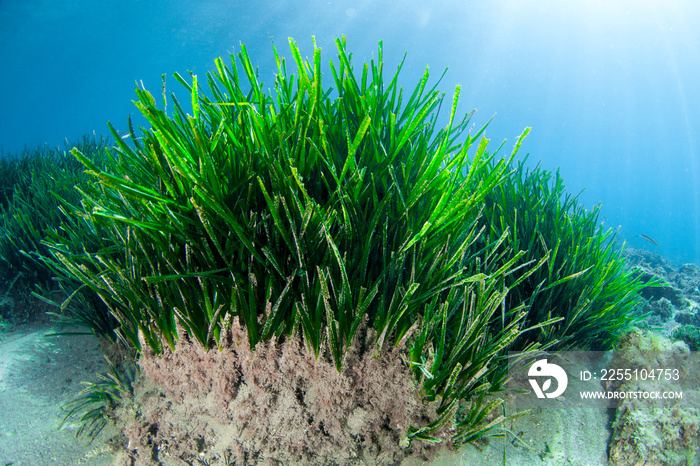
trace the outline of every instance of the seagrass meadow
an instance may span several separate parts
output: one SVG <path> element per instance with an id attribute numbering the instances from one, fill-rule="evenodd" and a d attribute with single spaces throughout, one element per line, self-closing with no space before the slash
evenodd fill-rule
<path id="1" fill-rule="evenodd" d="M 32 322 L 43 317 L 33 310 L 37 301 L 32 296 L 33 291 L 45 289 L 50 292 L 54 272 L 44 259 L 48 256 L 48 247 L 44 242 L 48 231 L 60 229 L 61 225 L 72 221 L 74 206 L 82 198 L 76 189 L 89 181 L 83 165 L 68 152 L 72 147 L 78 149 L 100 167 L 104 162 L 107 140 L 93 135 L 71 143 L 66 142 L 66 150 L 43 147 L 24 150 L 21 154 L 5 157 L 0 156 L 0 277 L 2 298 L 0 302 L 0 318 L 15 323 Z"/>
<path id="2" fill-rule="evenodd" d="M 515 159 L 527 128 L 510 149 L 492 148 L 482 129 L 472 129 L 471 115 L 458 110 L 460 88 L 447 98 L 430 79 L 428 68 L 412 91 L 399 87 L 400 63 L 393 73 L 386 71 L 381 42 L 374 60 L 357 66 L 343 38 L 336 40 L 337 57 L 324 68 L 320 49 L 314 45 L 312 58 L 306 60 L 290 38 L 291 62 L 272 49 L 278 70 L 271 90 L 266 91 L 244 46 L 228 65 L 220 58 L 206 77 L 174 75 L 191 97 L 184 106 L 163 87 L 162 100 L 139 86 L 136 105 L 148 124 L 120 135 L 110 124 L 114 144 L 99 161 L 82 147 L 71 150 L 90 178 L 76 185 L 79 196 L 61 203 L 62 221 L 45 228 L 41 249 L 28 255 L 60 279 L 66 299 L 61 306 L 61 319 L 85 325 L 100 338 L 137 353 L 143 377 L 159 382 L 165 396 L 184 405 L 238 428 L 227 436 L 199 418 L 188 420 L 188 428 L 160 419 L 124 410 L 127 456 L 156 462 L 172 458 L 248 462 L 291 457 L 295 462 L 396 463 L 409 454 L 426 455 L 443 446 L 456 447 L 505 432 L 503 421 L 518 413 L 506 413 L 501 395 L 507 376 L 507 351 L 535 352 L 558 349 L 609 349 L 636 318 L 643 282 L 627 269 L 615 236 L 598 222 L 598 207 L 588 211 L 565 189 L 561 176 Z M 103 426 L 121 395 L 145 406 L 150 401 L 130 395 L 134 378 L 114 374 L 73 406 L 92 409 L 82 419 L 92 426 Z M 448 115 L 444 128 L 438 124 L 440 111 Z"/>

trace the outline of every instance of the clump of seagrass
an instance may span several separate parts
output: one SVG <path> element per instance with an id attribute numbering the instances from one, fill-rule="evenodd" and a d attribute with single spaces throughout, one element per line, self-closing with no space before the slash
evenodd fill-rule
<path id="1" fill-rule="evenodd" d="M 94 177 L 76 213 L 92 233 L 89 250 L 78 239 L 88 231 L 60 237 L 51 245 L 54 264 L 97 297 L 119 325 L 115 333 L 143 353 L 175 354 L 185 335 L 208 351 L 219 345 L 229 317 L 240 321 L 250 348 L 299 339 L 314 356 L 333 363 L 339 381 L 347 380 L 357 338 L 385 352 L 404 344 L 408 367 L 421 399 L 436 406 L 428 420 L 407 426 L 396 438 L 405 449 L 422 442 L 440 442 L 444 426 L 455 428 L 450 439 L 457 446 L 489 434 L 496 424 L 481 424 L 486 414 L 498 406 L 483 397 L 501 389 L 505 376 L 505 350 L 525 330 L 526 305 L 501 306 L 509 291 L 503 282 L 523 254 L 506 244 L 507 232 L 495 239 L 483 236 L 477 221 L 486 195 L 509 176 L 508 164 L 515 157 L 527 129 L 506 158 L 489 153 L 483 127 L 471 135 L 471 112 L 458 117 L 459 87 L 452 96 L 447 126 L 437 125 L 445 94 L 427 85 L 429 70 L 411 92 L 398 86 L 399 65 L 391 79 L 385 80 L 382 43 L 375 59 L 356 73 L 343 39 L 337 39 L 338 59 L 329 63 L 334 87 L 324 85 L 320 49 L 314 45 L 312 60 L 304 60 L 294 40 L 289 42 L 297 74 L 287 72 L 287 62 L 273 50 L 278 69 L 272 93 L 265 92 L 243 45 L 229 68 L 218 58 L 215 71 L 207 74 L 208 91 L 201 89 L 197 75 L 175 77 L 191 94 L 191 116 L 173 95 L 170 113 L 165 94 L 162 108 L 147 90 L 138 88 L 136 105 L 151 126 L 125 135 L 110 126 L 117 146 L 108 151 L 109 163 L 103 170 L 78 150 L 72 151 Z M 533 264 L 525 263 L 510 287 L 526 279 Z M 468 415 L 458 415 L 461 402 L 473 401 Z M 377 366 L 376 371 L 392 372 L 394 361 Z M 538 328 L 552 323 L 547 318 L 535 324 Z M 322 430 L 335 428 L 328 420 Z M 372 404 L 358 404 L 369 412 Z"/>
<path id="2" fill-rule="evenodd" d="M 166 349 L 161 357 L 146 349 L 139 362 L 144 373 L 161 387 L 167 399 L 146 391 L 141 394 L 141 417 L 130 421 L 126 430 L 132 459 L 157 457 L 158 461 L 168 462 L 168 458 L 194 459 L 200 453 L 210 461 L 225 458 L 238 464 L 274 460 L 286 463 L 347 464 L 363 461 L 370 464 L 396 464 L 409 452 L 415 455 L 428 455 L 438 447 L 416 444 L 411 451 L 398 446 L 410 425 L 422 426 L 435 416 L 434 408 L 419 399 L 411 370 L 401 356 L 404 346 L 377 351 L 375 330 L 362 325 L 348 354 L 342 373 L 337 371 L 327 347 L 318 359 L 303 346 L 298 336 L 261 342 L 252 351 L 243 327 L 236 318 L 222 336 L 222 350 L 208 352 L 182 332 L 174 351 Z M 437 435 L 442 438 L 451 434 L 445 426 Z"/>
<path id="3" fill-rule="evenodd" d="M 164 377 L 180 359 L 192 371 L 181 381 L 161 380 L 186 406 L 187 390 L 217 392 L 222 410 L 242 397 L 245 428 L 228 436 L 240 443 L 244 431 L 284 437 L 286 430 L 249 424 L 261 416 L 270 423 L 269 403 L 285 400 L 271 387 L 284 368 L 282 345 L 302 344 L 313 356 L 300 357 L 288 400 L 302 416 L 293 418 L 350 456 L 358 439 L 339 430 L 358 431 L 378 425 L 381 410 L 353 370 L 366 364 L 368 371 L 392 373 L 397 363 L 396 348 L 405 348 L 401 370 L 412 375 L 408 396 L 436 406 L 425 420 L 395 413 L 385 426 L 404 449 L 439 440 L 450 428 L 450 440 L 456 447 L 493 433 L 504 416 L 489 417 L 503 401 L 489 398 L 504 388 L 508 350 L 539 351 L 558 345 L 609 346 L 629 320 L 640 284 L 624 272 L 610 235 L 597 226 L 597 210 L 590 215 L 565 195 L 561 179 L 539 169 L 529 174 L 513 163 L 528 128 L 505 157 L 489 152 L 483 128 L 471 133 L 470 113 L 458 116 L 459 86 L 449 101 L 429 80 L 428 69 L 411 92 L 398 86 L 400 66 L 385 80 L 382 43 L 374 59 L 355 70 L 343 39 L 337 39 L 338 54 L 323 77 L 320 47 L 313 46 L 313 59 L 303 59 L 297 44 L 289 40 L 296 74 L 288 73 L 286 60 L 273 48 L 277 69 L 272 92 L 260 80 L 243 45 L 228 67 L 221 58 L 205 79 L 175 77 L 189 93 L 189 114 L 174 95 L 157 99 L 140 85 L 136 105 L 150 126 L 122 134 L 110 126 L 117 146 L 107 152 L 109 161 L 104 169 L 77 150 L 72 151 L 93 176 L 75 216 L 85 222 L 62 227 L 69 235 L 53 237 L 52 261 L 62 274 L 96 296 L 118 326 L 114 334 L 149 357 L 164 355 L 152 377 Z M 151 454 L 169 449 L 162 426 L 143 421 L 133 429 L 146 433 Z M 180 443 L 202 451 L 209 442 L 206 423 L 195 422 L 197 434 L 177 426 Z M 207 378 L 212 369 L 193 368 L 178 350 L 213 368 L 215 361 L 231 368 L 217 378 Z M 233 319 L 241 323 L 235 345 L 220 344 Z M 270 445 L 247 443 L 242 456 L 270 454 Z M 358 400 L 346 405 L 338 393 L 355 387 Z M 245 343 L 255 354 L 244 374 L 242 349 Z M 331 397 L 311 387 L 321 374 Z M 450 113 L 444 127 L 437 125 L 443 103 Z M 348 416 L 352 424 L 325 416 L 324 411 Z M 376 347 L 381 357 L 370 367 L 369 350 Z M 198 357 L 186 343 L 202 346 Z M 368 449 L 383 445 L 370 436 Z M 316 358 L 324 364 L 315 366 L 303 358 Z M 239 366 L 215 358 L 232 357 Z"/>

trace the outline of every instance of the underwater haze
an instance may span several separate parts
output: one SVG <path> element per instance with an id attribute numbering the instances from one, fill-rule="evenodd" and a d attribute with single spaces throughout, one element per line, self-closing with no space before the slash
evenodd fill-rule
<path id="1" fill-rule="evenodd" d="M 214 58 L 240 51 L 240 43 L 246 44 L 252 62 L 259 64 L 261 80 L 272 85 L 275 67 L 271 50 L 272 41 L 284 57 L 290 57 L 286 38 L 293 37 L 306 55 L 313 50 L 312 35 L 323 50 L 325 63 L 337 54 L 333 39 L 345 35 L 357 64 L 376 56 L 377 42 L 383 40 L 388 74 L 408 52 L 402 75 L 403 83 L 415 83 L 428 65 L 435 80 L 449 67 L 439 87 L 450 96 L 458 83 L 462 86 L 459 111 L 478 110 L 474 122 L 481 126 L 496 114 L 485 133 L 494 146 L 508 138 L 502 152 L 507 155 L 525 127 L 533 127 L 519 154 L 529 153 L 529 162 L 551 170 L 559 167 L 570 192 L 579 194 L 587 207 L 602 203 L 601 219 L 632 247 L 649 249 L 679 263 L 700 263 L 700 138 L 700 3 L 695 0 L 595 0 L 363 1 L 285 1 L 179 0 L 0 0 L 0 147 L 4 156 L 42 145 L 63 146 L 65 140 L 76 141 L 86 133 L 108 134 L 107 121 L 126 132 L 128 115 L 138 113 L 132 103 L 137 80 L 157 96 L 165 73 L 168 90 L 179 92 L 181 87 L 172 77 L 174 72 L 203 74 L 214 68 Z M 640 236 L 652 237 L 658 246 Z"/>

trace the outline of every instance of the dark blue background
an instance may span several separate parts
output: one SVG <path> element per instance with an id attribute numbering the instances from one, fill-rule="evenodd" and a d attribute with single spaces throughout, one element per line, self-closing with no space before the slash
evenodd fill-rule
<path id="1" fill-rule="evenodd" d="M 549 169 L 560 167 L 570 192 L 580 192 L 587 207 L 602 201 L 606 224 L 617 229 L 631 246 L 652 249 L 675 261 L 700 263 L 700 245 L 698 141 L 700 87 L 700 3 L 693 0 L 560 0 L 400 1 L 286 1 L 44 0 L 0 0 L 0 146 L 5 155 L 42 144 L 57 146 L 93 131 L 107 135 L 107 120 L 123 131 L 133 107 L 135 81 L 140 80 L 155 95 L 160 93 L 162 73 L 167 74 L 169 90 L 180 88 L 171 73 L 192 70 L 203 78 L 216 58 L 239 50 L 239 42 L 245 43 L 265 82 L 272 85 L 274 66 L 270 39 L 288 57 L 287 37 L 293 36 L 309 56 L 314 34 L 326 60 L 335 57 L 334 38 L 345 34 L 357 64 L 376 55 L 377 41 L 384 40 L 387 70 L 392 71 L 405 51 L 409 52 L 402 83 L 412 87 L 428 64 L 436 79 L 445 67 L 450 68 L 440 88 L 451 95 L 456 84 L 462 84 L 461 111 L 477 108 L 477 125 L 498 113 L 486 133 L 495 148 L 505 138 L 507 153 L 526 125 L 534 127 L 520 151 Z M 658 249 L 638 236 L 645 233 L 660 243 Z"/>

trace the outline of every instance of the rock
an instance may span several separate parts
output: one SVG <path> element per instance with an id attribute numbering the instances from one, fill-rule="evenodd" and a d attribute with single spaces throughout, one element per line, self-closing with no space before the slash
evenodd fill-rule
<path id="1" fill-rule="evenodd" d="M 638 375 L 627 381 L 607 387 L 630 393 L 674 393 L 674 397 L 656 399 L 630 396 L 620 402 L 613 428 L 613 435 L 609 450 L 609 460 L 611 464 L 628 466 L 637 465 L 698 465 L 697 453 L 700 448 L 700 359 L 696 353 L 691 353 L 683 342 L 674 342 L 654 332 L 635 330 L 620 342 L 620 347 L 615 353 L 611 367 L 628 368 Z M 652 370 L 662 377 L 651 377 Z"/>

